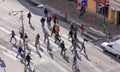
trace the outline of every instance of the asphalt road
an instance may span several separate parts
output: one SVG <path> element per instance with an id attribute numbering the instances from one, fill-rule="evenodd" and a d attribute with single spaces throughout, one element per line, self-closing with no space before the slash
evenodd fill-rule
<path id="1" fill-rule="evenodd" d="M 7 52 L 10 56 L 7 57 L 10 58 L 11 58 L 11 54 L 13 59 L 13 56 L 15 60 L 15 55 L 12 55 L 11 51 L 15 53 L 17 53 L 16 46 L 15 46 L 11 43 L 9 43 L 10 37 L 10 31 L 13 30 L 15 31 L 17 40 L 17 44 L 18 46 L 19 36 L 19 29 L 21 25 L 20 14 L 20 13 L 14 16 L 11 14 L 10 16 L 10 12 L 15 11 L 24 10 L 25 12 L 23 13 L 24 17 L 24 23 L 25 31 L 30 39 L 30 40 L 28 43 L 29 48 L 31 49 L 32 63 L 35 67 L 35 71 L 38 72 L 119 72 L 120 68 L 120 60 L 118 59 L 113 55 L 107 52 L 103 52 L 103 50 L 99 47 L 90 42 L 86 42 L 85 45 L 86 49 L 86 53 L 83 52 L 81 53 L 78 52 L 77 64 L 76 67 L 72 68 L 73 62 L 73 55 L 70 50 L 71 42 L 67 40 L 68 36 L 67 36 L 69 29 L 69 24 L 66 23 L 62 21 L 59 21 L 58 25 L 60 26 L 60 34 L 62 38 L 65 42 L 65 45 L 67 49 L 66 54 L 65 56 L 61 56 L 60 53 L 61 48 L 58 48 L 58 45 L 54 43 L 54 37 L 49 37 L 50 39 L 50 44 L 52 48 L 52 53 L 47 52 L 46 46 L 47 45 L 43 43 L 44 37 L 43 31 L 41 27 L 40 20 L 41 16 L 43 16 L 43 9 L 38 8 L 31 5 L 23 0 L 7 0 L 9 1 L 1 2 L 0 7 L 0 34 L 1 32 L 0 39 L 0 45 L 1 45 L 9 49 L 11 53 Z M 41 45 L 40 46 L 41 48 L 38 52 L 34 46 L 34 43 L 35 37 L 38 32 L 40 35 L 40 41 Z M 32 13 L 32 17 L 31 22 L 32 26 L 31 27 L 28 23 L 27 14 L 29 11 L 29 9 Z M 83 41 L 83 38 L 78 34 L 78 38 L 81 43 Z M 51 31 L 47 28 L 47 25 L 45 25 L 45 27 L 49 33 L 50 35 Z M 2 53 L 3 50 L 1 46 L 0 49 L 0 50 L 3 55 L 7 55 Z M 78 45 L 81 47 L 81 46 L 80 42 Z M 79 48 L 76 49 L 79 51 Z M 14 39 L 13 42 L 14 44 Z"/>

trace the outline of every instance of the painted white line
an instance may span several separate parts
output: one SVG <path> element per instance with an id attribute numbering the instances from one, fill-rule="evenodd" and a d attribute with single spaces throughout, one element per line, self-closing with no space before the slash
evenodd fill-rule
<path id="1" fill-rule="evenodd" d="M 0 44 L 0 48 L 3 48 L 1 49 L 6 50 L 6 47 L 5 47 L 1 45 Z"/>
<path id="2" fill-rule="evenodd" d="M 1 45 L 0 44 L 0 48 L 4 49 L 6 51 L 3 51 L 3 55 L 4 53 L 7 57 L 8 56 L 14 60 L 17 60 L 16 57 L 17 54 L 14 52 Z"/>
<path id="3" fill-rule="evenodd" d="M 9 54 L 4 51 L 3 50 L 3 54 L 7 56 L 16 61 L 17 61 L 17 58 Z"/>
<path id="4" fill-rule="evenodd" d="M 50 58 L 46 55 L 41 52 L 41 54 L 45 57 L 49 58 L 50 61 L 60 69 L 64 72 L 70 72 L 63 67 Z M 9 34 L 10 32 L 9 31 L 5 29 L 0 27 L 0 29 Z M 36 51 L 35 47 L 29 44 L 28 45 Z M 16 35 L 16 37 L 17 37 L 17 36 Z"/>
<path id="5" fill-rule="evenodd" d="M 0 29 L 8 34 L 12 33 L 11 32 L 1 27 L 0 28 Z"/>
<path id="6" fill-rule="evenodd" d="M 54 43 L 54 39 L 50 37 L 49 39 L 51 40 L 50 43 L 56 47 L 57 47 L 59 46 Z"/>
<path id="7" fill-rule="evenodd" d="M 43 46 L 48 47 L 43 43 L 40 39 L 40 42 Z M 57 51 L 57 50 L 52 47 L 53 51 Z M 54 42 L 50 41 L 50 45 L 51 44 Z M 55 44 L 52 44 L 57 47 L 59 47 Z M 47 49 L 46 50 L 47 52 Z"/>
<path id="8" fill-rule="evenodd" d="M 89 61 L 82 55 L 80 56 L 85 59 L 83 60 L 88 64 L 95 70 L 97 71 L 95 72 L 103 72 L 98 68 L 93 64 L 93 63 Z"/>

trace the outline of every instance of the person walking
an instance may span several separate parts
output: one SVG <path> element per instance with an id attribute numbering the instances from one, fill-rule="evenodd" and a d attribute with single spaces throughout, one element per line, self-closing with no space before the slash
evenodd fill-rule
<path id="1" fill-rule="evenodd" d="M 55 24 L 54 23 L 51 34 L 52 37 L 53 33 L 55 34 L 55 29 L 57 25 Z"/>
<path id="2" fill-rule="evenodd" d="M 76 42 L 76 41 L 73 37 L 72 41 L 72 45 L 70 47 L 71 52 L 72 50 L 72 54 L 76 49 L 77 45 Z"/>
<path id="3" fill-rule="evenodd" d="M 81 52 L 83 49 L 85 54 L 86 51 L 84 43 L 86 41 L 83 41 L 82 44 L 82 49 L 78 52 Z"/>
<path id="4" fill-rule="evenodd" d="M 31 24 L 31 18 L 32 16 L 30 11 L 27 15 L 27 16 L 29 20 L 29 24 Z"/>
<path id="5" fill-rule="evenodd" d="M 83 35 L 85 29 L 83 24 L 82 26 L 81 24 L 80 28 L 81 32 L 81 35 Z"/>
<path id="6" fill-rule="evenodd" d="M 39 33 L 38 33 L 35 38 L 35 46 L 38 51 L 38 45 L 41 43 L 39 41 L 40 37 Z"/>
<path id="7" fill-rule="evenodd" d="M 77 42 L 77 31 L 74 31 L 74 38 Z"/>
<path id="8" fill-rule="evenodd" d="M 51 18 L 52 20 L 51 16 L 48 16 L 47 19 L 47 23 L 48 27 L 51 27 Z"/>
<path id="9" fill-rule="evenodd" d="M 48 38 L 47 45 L 47 51 L 51 51 L 50 47 L 50 43 Z"/>
<path id="10" fill-rule="evenodd" d="M 60 28 L 59 30 L 59 26 L 56 26 L 55 29 L 55 33 L 58 34 L 59 34 Z"/>
<path id="11" fill-rule="evenodd" d="M 47 18 L 48 14 L 48 9 L 46 8 L 45 7 L 44 12 L 45 18 Z"/>
<path id="12" fill-rule="evenodd" d="M 55 25 L 57 22 L 57 18 L 56 14 L 53 14 L 52 18 Z"/>
<path id="13" fill-rule="evenodd" d="M 66 50 L 65 45 L 63 40 L 61 44 L 60 43 L 61 50 L 61 54 L 62 56 L 64 51 L 64 55 Z"/>
<path id="14" fill-rule="evenodd" d="M 73 65 L 76 65 L 77 61 L 77 49 L 74 53 L 73 58 Z"/>
<path id="15" fill-rule="evenodd" d="M 17 43 L 17 39 L 15 37 L 15 33 L 12 29 L 10 36 L 11 34 L 10 43 L 14 37 L 15 43 L 16 44 Z"/>
<path id="16" fill-rule="evenodd" d="M 21 46 L 22 45 L 18 46 L 18 54 L 16 56 L 17 59 L 20 54 L 21 58 L 23 58 L 22 53 L 23 51 L 24 53 L 24 51 Z"/>
<path id="17" fill-rule="evenodd" d="M 55 44 L 58 40 L 59 44 L 61 40 L 61 35 L 60 37 L 59 33 L 55 33 L 55 42 L 54 40 Z"/>
<path id="18" fill-rule="evenodd" d="M 31 56 L 30 58 L 30 53 L 27 53 L 26 57 L 27 65 L 28 66 L 30 66 L 30 60 L 32 60 Z"/>
<path id="19" fill-rule="evenodd" d="M 48 41 L 49 34 L 46 29 L 43 30 L 44 34 L 44 42 L 45 44 L 46 40 Z"/>
<path id="20" fill-rule="evenodd" d="M 71 29 L 68 34 L 68 41 L 70 38 L 73 39 L 73 31 Z"/>
<path id="21" fill-rule="evenodd" d="M 40 21 L 41 21 L 42 28 L 44 28 L 45 24 L 45 18 L 43 16 Z"/>
<path id="22" fill-rule="evenodd" d="M 30 53 L 31 50 L 28 45 L 28 43 L 30 40 L 30 39 L 27 34 L 26 32 L 24 35 L 25 43 L 25 47 Z"/>

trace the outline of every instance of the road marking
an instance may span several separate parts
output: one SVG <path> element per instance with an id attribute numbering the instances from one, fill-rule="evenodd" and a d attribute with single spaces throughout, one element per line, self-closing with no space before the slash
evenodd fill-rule
<path id="1" fill-rule="evenodd" d="M 41 41 L 40 40 L 40 44 L 43 44 L 39 46 L 46 51 L 48 50 L 44 47 L 42 47 L 46 45 Z M 53 52 L 54 51 L 58 51 L 57 50 L 52 47 Z M 34 44 L 35 44 L 35 42 L 31 42 Z"/>
<path id="2" fill-rule="evenodd" d="M 54 41 L 54 39 L 50 37 L 49 39 L 51 40 L 50 43 L 56 47 L 57 47 L 59 46 L 55 44 Z M 51 42 L 52 40 L 53 42 Z"/>
<path id="3" fill-rule="evenodd" d="M 8 34 L 12 33 L 11 32 L 1 27 L 0 28 L 0 29 Z"/>
<path id="4" fill-rule="evenodd" d="M 68 70 L 67 70 L 56 62 L 50 58 L 46 55 L 41 52 L 42 55 L 48 58 L 49 58 L 50 61 L 60 69 L 64 72 L 68 72 Z M 0 27 L 0 29 L 9 34 L 10 32 L 9 31 L 5 29 Z M 35 51 L 35 47 L 29 44 L 27 45 L 31 46 Z M 17 35 L 16 38 L 18 39 Z"/>
<path id="5" fill-rule="evenodd" d="M 95 72 L 103 72 L 93 64 L 91 63 L 93 62 L 91 62 L 86 59 L 85 58 L 83 55 L 80 56 L 85 59 L 83 60 L 87 62 L 87 64 L 88 64 L 95 70 L 97 71 Z"/>
<path id="6" fill-rule="evenodd" d="M 3 51 L 3 55 L 4 54 L 9 57 L 13 59 L 13 60 L 17 60 L 16 57 L 17 54 L 14 52 L 8 49 L 4 46 L 0 45 L 0 49 L 1 48 L 6 51 Z"/>
<path id="7" fill-rule="evenodd" d="M 16 61 L 17 61 L 16 57 L 13 56 L 9 54 L 4 51 L 3 50 L 3 54 L 7 56 Z"/>

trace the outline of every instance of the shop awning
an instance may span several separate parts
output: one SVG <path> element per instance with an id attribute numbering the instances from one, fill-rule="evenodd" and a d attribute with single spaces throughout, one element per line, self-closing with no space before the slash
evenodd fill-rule
<path id="1" fill-rule="evenodd" d="M 108 1 L 109 0 L 95 0 L 96 2 L 104 4 L 106 3 L 107 5 Z"/>

